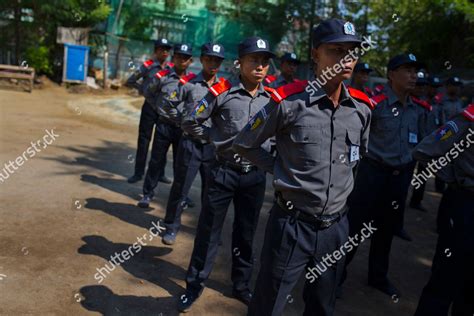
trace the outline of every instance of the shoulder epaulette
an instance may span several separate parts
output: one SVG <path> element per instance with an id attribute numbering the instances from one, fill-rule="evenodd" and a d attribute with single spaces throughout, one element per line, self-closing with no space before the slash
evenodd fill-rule
<path id="1" fill-rule="evenodd" d="M 156 73 L 155 76 L 160 79 L 165 76 L 169 74 L 170 72 L 170 70 L 169 69 L 166 69 L 162 70 Z"/>
<path id="2" fill-rule="evenodd" d="M 387 99 L 389 99 L 387 98 L 389 97 L 384 94 L 379 94 L 377 95 L 376 95 L 371 98 L 375 103 L 376 104 L 377 104 Z"/>
<path id="3" fill-rule="evenodd" d="M 223 78 L 221 78 L 221 80 L 217 83 L 210 87 L 209 90 L 213 95 L 217 97 L 219 95 L 228 90 L 232 87 L 232 84 L 227 80 Z"/>
<path id="4" fill-rule="evenodd" d="M 163 67 L 167 67 L 172 68 L 174 67 L 174 63 L 170 62 L 165 62 L 165 65 L 164 63 Z"/>
<path id="5" fill-rule="evenodd" d="M 411 97 L 414 102 L 419 105 L 430 111 L 432 111 L 432 107 L 429 103 L 425 101 L 412 96 L 413 97 Z"/>
<path id="6" fill-rule="evenodd" d="M 439 93 L 435 95 L 434 100 L 436 103 L 441 103 L 441 102 L 443 98 L 443 94 L 441 93 Z"/>
<path id="7" fill-rule="evenodd" d="M 470 121 L 474 121 L 474 103 L 472 104 L 471 104 L 463 111 L 463 115 Z"/>
<path id="8" fill-rule="evenodd" d="M 273 93 L 275 89 L 267 86 L 264 86 L 264 88 L 267 92 L 272 93 Z"/>
<path id="9" fill-rule="evenodd" d="M 273 93 L 271 95 L 272 99 L 277 103 L 279 103 L 283 100 L 289 96 L 300 93 L 304 91 L 307 84 L 307 80 L 301 80 L 303 81 L 295 82 L 291 83 L 280 87 L 276 89 L 274 89 Z"/>
<path id="10" fill-rule="evenodd" d="M 356 99 L 356 100 L 361 102 L 365 104 L 372 110 L 375 108 L 376 103 L 371 100 L 365 93 L 357 89 L 356 89 L 349 87 L 348 86 L 348 91 L 352 98 Z"/>
<path id="11" fill-rule="evenodd" d="M 184 85 L 188 82 L 196 77 L 197 75 L 191 72 L 190 73 L 186 75 L 181 77 L 179 81 L 180 81 L 180 83 Z"/>
<path id="12" fill-rule="evenodd" d="M 380 84 L 376 86 L 375 85 L 374 89 L 377 93 L 381 93 L 384 89 L 384 86 Z"/>
<path id="13" fill-rule="evenodd" d="M 269 84 L 276 80 L 277 78 L 276 76 L 272 75 L 267 75 L 264 80 L 265 80 L 266 83 Z"/>
<path id="14" fill-rule="evenodd" d="M 155 62 L 151 59 L 146 61 L 142 64 L 147 68 L 153 64 Z"/>

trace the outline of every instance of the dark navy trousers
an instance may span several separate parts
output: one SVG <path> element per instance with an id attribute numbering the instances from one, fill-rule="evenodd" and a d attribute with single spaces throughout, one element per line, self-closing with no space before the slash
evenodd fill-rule
<path id="1" fill-rule="evenodd" d="M 203 202 L 196 233 L 192 255 L 186 277 L 187 290 L 199 295 L 204 287 L 204 283 L 209 277 L 218 251 L 222 230 L 229 205 L 232 201 L 235 209 L 232 236 L 232 272 L 231 277 L 235 291 L 243 291 L 248 289 L 254 261 L 253 252 L 253 240 L 264 198 L 266 178 L 264 171 L 259 169 L 253 170 L 245 174 L 215 162 L 211 171 L 211 180 Z"/>
<path id="2" fill-rule="evenodd" d="M 439 207 L 441 212 L 446 212 L 447 216 L 446 220 L 439 224 L 443 225 L 439 229 L 439 236 L 435 255 L 433 260 L 431 276 L 421 295 L 415 316 L 447 316 L 451 303 L 453 316 L 469 316 L 474 315 L 474 198 L 474 192 L 449 186 L 444 194 Z"/>
<path id="3" fill-rule="evenodd" d="M 176 174 L 176 156 L 178 147 L 182 133 L 180 127 L 163 122 L 156 125 L 153 141 L 152 151 L 143 187 L 143 194 L 148 196 L 153 197 L 155 189 L 160 178 L 160 174 L 166 162 L 166 156 L 170 146 L 172 146 L 173 156 L 173 173 Z"/>
<path id="4" fill-rule="evenodd" d="M 150 141 L 151 141 L 153 132 L 154 126 L 160 124 L 157 113 L 147 101 L 145 101 L 142 107 L 139 124 L 139 130 L 137 144 L 137 149 L 135 159 L 135 175 L 140 176 L 144 175 Z M 158 171 L 160 179 L 164 174 L 164 170 L 166 163 L 166 157 L 165 161 L 162 165 L 162 169 Z"/>
<path id="5" fill-rule="evenodd" d="M 178 233 L 181 223 L 181 216 L 186 198 L 191 188 L 193 182 L 198 172 L 200 173 L 201 181 L 201 205 L 203 205 L 203 200 L 209 186 L 211 169 L 215 159 L 215 148 L 213 144 L 203 144 L 195 141 L 183 135 L 180 142 L 177 155 L 177 166 L 166 209 L 165 224 L 168 232 Z"/>
<path id="6" fill-rule="evenodd" d="M 253 298 L 249 307 L 248 316 L 282 315 L 284 308 L 293 288 L 303 272 L 306 278 L 303 295 L 305 306 L 304 314 L 309 316 L 318 315 L 332 315 L 334 310 L 336 298 L 336 289 L 343 272 L 344 264 L 344 256 L 333 259 L 334 263 L 322 264 L 322 258 L 341 248 L 348 238 L 348 225 L 347 216 L 343 216 L 339 221 L 324 229 L 318 229 L 315 225 L 299 220 L 285 212 L 276 202 L 272 209 L 267 223 L 261 257 L 261 265 L 256 284 Z M 320 274 L 312 280 L 307 269 L 314 267 L 319 267 Z"/>
<path id="7" fill-rule="evenodd" d="M 405 204 L 413 171 L 413 166 L 409 165 L 397 172 L 373 162 L 366 158 L 361 160 L 357 174 L 354 189 L 348 199 L 349 236 L 354 236 L 359 234 L 365 223 L 374 222 L 373 226 L 378 229 L 371 238 L 371 243 L 369 257 L 369 269 L 368 282 L 374 284 L 385 284 L 388 279 L 389 257 L 394 233 L 401 228 L 402 215 L 405 209 Z M 357 247 L 347 255 L 346 266 L 350 263 L 355 255 Z M 346 276 L 346 272 L 344 272 L 344 280 Z"/>

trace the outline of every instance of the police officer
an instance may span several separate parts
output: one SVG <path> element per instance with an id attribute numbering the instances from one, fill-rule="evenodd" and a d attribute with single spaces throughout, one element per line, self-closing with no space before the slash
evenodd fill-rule
<path id="1" fill-rule="evenodd" d="M 150 102 L 154 102 L 150 98 L 146 98 L 141 111 L 139 126 L 139 132 L 137 144 L 137 150 L 135 160 L 135 170 L 134 175 L 127 179 L 129 183 L 134 183 L 139 181 L 142 179 L 145 169 L 149 145 L 152 135 L 154 125 L 157 124 L 158 118 L 157 112 L 153 110 Z M 162 70 L 165 66 L 165 62 L 169 55 L 169 52 L 172 47 L 166 38 L 162 38 L 154 42 L 155 51 L 154 52 L 154 58 L 146 61 L 127 79 L 126 85 L 137 89 L 142 95 L 146 84 L 152 77 L 155 72 Z M 166 183 L 172 183 L 169 179 L 164 176 L 164 172 L 165 162 L 159 172 L 159 180 Z M 142 84 L 137 83 L 142 78 Z"/>
<path id="2" fill-rule="evenodd" d="M 143 208 L 147 208 L 154 194 L 154 190 L 157 185 L 160 171 L 166 161 L 166 155 L 171 144 L 173 153 L 173 167 L 174 175 L 176 172 L 176 157 L 179 141 L 182 133 L 180 128 L 182 104 L 182 93 L 183 87 L 196 75 L 187 73 L 187 69 L 192 62 L 192 47 L 188 44 L 175 44 L 173 51 L 173 68 L 160 71 L 156 73 L 152 81 L 147 88 L 147 93 L 156 96 L 156 100 L 153 106 L 158 113 L 161 124 L 157 124 L 153 141 L 151 157 L 143 186 L 143 198 L 139 201 L 138 206 Z"/>
<path id="3" fill-rule="evenodd" d="M 402 227 L 405 203 L 414 167 L 414 163 L 411 153 L 416 144 L 423 138 L 425 125 L 424 118 L 426 103 L 409 95 L 416 86 L 418 62 L 414 54 L 402 54 L 391 58 L 387 66 L 389 83 L 385 86 L 383 94 L 376 95 L 372 99 L 378 103 L 372 113 L 372 118 L 368 153 L 361 162 L 358 171 L 354 189 L 348 201 L 349 209 L 349 217 L 350 235 L 359 234 L 364 224 L 369 222 L 374 221 L 377 230 L 371 237 L 371 244 L 369 256 L 369 274 L 368 281 L 369 285 L 391 296 L 401 294 L 387 278 L 390 252 L 393 237 L 395 233 L 399 233 Z M 354 251 L 350 252 L 345 265 L 349 264 L 355 254 L 357 246 Z"/>
<path id="4" fill-rule="evenodd" d="M 369 81 L 369 74 L 374 70 L 370 68 L 370 67 L 368 63 L 359 62 L 355 66 L 351 82 L 351 87 L 352 87 L 361 91 L 365 92 L 368 95 L 373 97 L 374 93 L 371 88 L 367 85 Z"/>
<path id="5" fill-rule="evenodd" d="M 370 120 L 369 97 L 360 91 L 346 88 L 342 80 L 348 80 L 357 61 L 349 55 L 349 50 L 354 50 L 361 42 L 352 23 L 337 19 L 330 19 L 320 23 L 312 35 L 312 57 L 315 63 L 315 77 L 320 78 L 325 70 L 337 64 L 343 70 L 330 78 L 324 86 L 317 88 L 304 82 L 298 82 L 278 88 L 272 95 L 272 99 L 244 129 L 234 141 L 234 149 L 243 156 L 273 175 L 276 200 L 270 212 L 261 257 L 261 267 L 256 283 L 255 294 L 250 305 L 248 316 L 281 315 L 288 296 L 304 270 L 321 263 L 324 257 L 342 248 L 348 237 L 348 230 L 346 200 L 353 186 L 353 171 L 360 158 L 367 148 Z M 343 260 L 340 256 L 333 266 L 318 277 L 317 283 L 309 281 L 308 272 L 303 295 L 305 306 L 304 315 L 332 315 L 335 304 L 335 290 L 343 268 Z M 261 143 L 275 134 L 278 153 L 276 159 L 261 149 Z"/>
<path id="6" fill-rule="evenodd" d="M 211 182 L 205 195 L 196 233 L 193 251 L 186 277 L 186 293 L 180 296 L 177 308 L 185 313 L 202 293 L 205 280 L 209 277 L 217 252 L 222 229 L 229 204 L 233 201 L 235 211 L 232 236 L 232 270 L 233 296 L 246 304 L 250 303 L 251 295 L 249 287 L 253 263 L 253 239 L 265 193 L 265 172 L 238 156 L 231 148 L 235 136 L 268 101 L 270 96 L 262 84 L 269 67 L 269 59 L 275 56 L 270 49 L 268 41 L 258 37 L 250 37 L 241 42 L 238 47 L 240 70 L 240 76 L 230 81 L 222 80 L 210 88 L 208 93 L 196 106 L 192 113 L 183 120 L 183 130 L 196 137 L 210 140 L 216 146 L 216 161 L 211 171 Z M 202 124 L 210 118 L 213 127 L 208 128 Z"/>
<path id="7" fill-rule="evenodd" d="M 462 85 L 462 81 L 457 77 L 452 77 L 445 81 L 446 94 L 442 101 L 443 114 L 446 120 L 448 120 L 455 115 L 463 111 L 463 106 L 462 102 L 460 98 L 460 93 Z"/>
<path id="8" fill-rule="evenodd" d="M 214 146 L 209 141 L 194 137 L 185 132 L 182 137 L 179 145 L 177 157 L 177 169 L 171 189 L 166 210 L 165 223 L 167 230 L 162 239 L 163 243 L 170 245 L 174 244 L 181 222 L 181 216 L 185 202 L 186 197 L 199 170 L 202 184 L 201 191 L 201 204 L 209 184 L 211 167 L 214 161 L 215 155 Z M 207 43 L 201 46 L 201 55 L 200 60 L 203 67 L 202 71 L 183 88 L 183 95 L 181 99 L 184 100 L 183 117 L 192 112 L 194 108 L 195 102 L 199 101 L 205 96 L 212 85 L 218 82 L 217 73 L 224 59 L 224 47 L 216 43 Z"/>
<path id="9" fill-rule="evenodd" d="M 428 101 L 428 89 L 430 81 L 428 80 L 427 75 L 424 71 L 421 70 L 417 72 L 417 77 L 416 86 L 412 93 L 413 96 L 421 100 L 427 101 L 431 107 L 431 111 L 429 108 L 424 111 L 426 125 L 425 129 L 427 134 L 437 128 L 437 109 L 433 109 L 433 106 Z M 410 207 L 417 209 L 423 212 L 428 212 L 421 204 L 423 198 L 424 192 L 426 186 L 426 182 L 422 182 L 420 186 L 415 186 L 413 189 L 413 193 L 410 202 Z M 425 170 L 425 165 L 421 163 L 418 163 L 416 173 L 416 175 L 422 174 Z"/>
<path id="10" fill-rule="evenodd" d="M 284 85 L 298 81 L 295 76 L 298 66 L 300 63 L 295 53 L 286 52 L 280 59 L 280 74 L 275 80 L 271 82 L 268 86 L 273 88 L 277 88 Z"/>
<path id="11" fill-rule="evenodd" d="M 474 315 L 473 293 L 474 271 L 474 217 L 473 207 L 474 203 L 474 103 L 462 112 L 456 115 L 441 128 L 427 137 L 415 148 L 414 158 L 425 163 L 438 164 L 443 168 L 437 172 L 438 176 L 447 182 L 448 186 L 442 198 L 439 208 L 444 210 L 448 215 L 440 232 L 432 267 L 432 274 L 421 295 L 415 316 L 431 315 L 436 316 L 447 316 L 452 303 L 452 315 Z"/>

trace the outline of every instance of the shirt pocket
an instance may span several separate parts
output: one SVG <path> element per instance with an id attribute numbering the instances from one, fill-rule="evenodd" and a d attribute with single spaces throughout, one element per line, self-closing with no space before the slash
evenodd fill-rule
<path id="1" fill-rule="evenodd" d="M 291 153 L 295 160 L 298 165 L 310 166 L 315 165 L 321 161 L 321 148 L 322 144 L 321 131 L 319 127 L 313 126 L 315 127 L 294 127 L 290 132 L 290 138 L 292 142 L 291 147 L 287 148 Z"/>
<path id="2" fill-rule="evenodd" d="M 245 111 L 236 109 L 222 108 L 220 115 L 220 120 L 222 123 L 222 127 L 225 132 L 229 134 L 233 134 L 239 132 L 248 121 L 248 116 Z"/>
<path id="3" fill-rule="evenodd" d="M 346 132 L 346 158 L 344 163 L 349 166 L 354 166 L 360 159 L 360 139 L 361 131 L 359 130 L 354 130 L 348 129 Z"/>

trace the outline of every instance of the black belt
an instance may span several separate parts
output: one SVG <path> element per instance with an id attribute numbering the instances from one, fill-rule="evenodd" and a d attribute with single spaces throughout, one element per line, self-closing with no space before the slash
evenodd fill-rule
<path id="1" fill-rule="evenodd" d="M 409 170 L 410 166 L 411 168 L 411 163 L 395 167 L 389 166 L 373 159 L 367 157 L 363 159 L 365 160 L 370 164 L 375 167 L 389 172 L 393 175 L 398 175 L 405 171 Z"/>
<path id="2" fill-rule="evenodd" d="M 183 133 L 183 137 L 199 145 L 203 145 L 210 144 L 210 143 L 206 141 L 193 136 L 191 134 L 184 132 Z"/>
<path id="3" fill-rule="evenodd" d="M 228 161 L 217 155 L 216 154 L 216 159 L 218 163 L 235 171 L 245 174 L 257 169 L 257 167 L 251 164 L 241 164 Z"/>
<path id="4" fill-rule="evenodd" d="M 295 209 L 293 204 L 289 201 L 284 200 L 278 192 L 276 195 L 276 202 L 284 212 L 304 222 L 315 225 L 318 229 L 324 229 L 329 227 L 340 220 L 347 212 L 347 206 L 340 212 L 336 214 L 330 215 L 311 215 L 296 209 Z"/>

